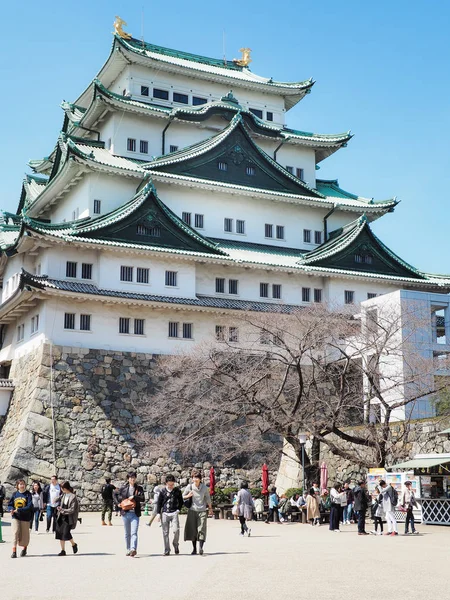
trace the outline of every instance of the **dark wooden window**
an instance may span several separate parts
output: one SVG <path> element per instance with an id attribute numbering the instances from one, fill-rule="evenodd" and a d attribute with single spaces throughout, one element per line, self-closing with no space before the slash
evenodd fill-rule
<path id="1" fill-rule="evenodd" d="M 256 116 L 261 119 L 263 118 L 263 111 L 259 109 L 251 108 L 249 108 L 250 112 L 254 114 Z"/>
<path id="2" fill-rule="evenodd" d="M 193 96 L 192 100 L 192 104 L 195 105 L 202 105 L 207 103 L 207 99 L 201 97 Z"/>
<path id="3" fill-rule="evenodd" d="M 153 97 L 156 98 L 166 100 L 170 99 L 169 98 L 169 92 L 166 90 L 159 89 L 157 88 L 153 88 Z"/>
<path id="4" fill-rule="evenodd" d="M 93 265 L 88 263 L 82 263 L 81 276 L 82 279 L 92 279 L 92 269 Z"/>
<path id="5" fill-rule="evenodd" d="M 188 104 L 189 102 L 189 100 L 188 95 L 176 92 L 173 92 L 173 101 L 179 103 Z"/>
<path id="6" fill-rule="evenodd" d="M 142 96 L 149 96 L 149 87 L 147 86 L 142 86 L 141 84 L 141 92 L 140 92 Z"/>
<path id="7" fill-rule="evenodd" d="M 67 261 L 66 264 L 66 277 L 75 278 L 77 277 L 77 262 Z"/>

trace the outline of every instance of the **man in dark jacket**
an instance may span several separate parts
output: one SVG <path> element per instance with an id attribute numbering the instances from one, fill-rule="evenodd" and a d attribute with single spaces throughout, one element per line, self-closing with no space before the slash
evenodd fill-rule
<path id="1" fill-rule="evenodd" d="M 166 475 L 166 486 L 160 490 L 157 503 L 157 514 L 161 515 L 164 546 L 164 556 L 170 555 L 170 543 L 169 534 L 170 526 L 172 523 L 173 537 L 173 545 L 175 554 L 179 554 L 179 540 L 180 530 L 178 513 L 183 506 L 183 500 L 180 488 L 175 487 L 175 477 L 172 475 Z"/>
<path id="2" fill-rule="evenodd" d="M 114 501 L 113 496 L 114 491 L 116 488 L 111 482 L 111 478 L 105 478 L 106 483 L 102 487 L 101 491 L 102 501 L 101 523 L 103 527 L 106 525 L 105 518 L 106 514 L 108 514 L 108 523 L 110 527 L 112 524 L 112 519 L 113 505 Z"/>
<path id="3" fill-rule="evenodd" d="M 365 530 L 365 519 L 366 513 L 369 503 L 369 498 L 368 493 L 366 489 L 366 481 L 360 481 L 357 486 L 353 489 L 354 501 L 354 510 L 357 515 L 358 529 L 358 535 L 369 535 Z"/>

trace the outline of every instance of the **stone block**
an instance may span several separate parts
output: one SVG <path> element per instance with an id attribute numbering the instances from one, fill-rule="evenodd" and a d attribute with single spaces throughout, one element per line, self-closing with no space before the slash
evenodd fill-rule
<path id="1" fill-rule="evenodd" d="M 44 436 L 53 437 L 53 424 L 51 419 L 40 414 L 30 412 L 27 417 L 25 425 L 28 430 Z"/>

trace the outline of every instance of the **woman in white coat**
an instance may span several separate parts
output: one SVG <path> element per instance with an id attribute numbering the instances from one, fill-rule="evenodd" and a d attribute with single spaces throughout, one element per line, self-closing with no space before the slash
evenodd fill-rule
<path id="1" fill-rule="evenodd" d="M 247 526 L 246 522 L 247 520 L 251 521 L 253 516 L 253 510 L 254 506 L 253 501 L 251 494 L 248 489 L 248 482 L 241 482 L 241 488 L 237 495 L 237 502 L 239 519 L 241 526 L 241 530 L 240 535 L 244 536 L 246 532 L 249 538 L 251 534 L 251 529 Z"/>

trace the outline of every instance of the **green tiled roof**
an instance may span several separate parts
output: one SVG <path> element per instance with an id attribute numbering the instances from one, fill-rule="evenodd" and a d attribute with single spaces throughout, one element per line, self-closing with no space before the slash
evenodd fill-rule
<path id="1" fill-rule="evenodd" d="M 398 200 L 395 197 L 393 198 L 381 201 L 375 201 L 369 198 L 365 198 L 351 193 L 344 190 L 339 186 L 338 180 L 326 180 L 316 179 L 316 189 L 326 196 L 346 200 L 356 200 L 367 203 L 369 208 L 370 205 L 375 205 L 379 206 L 384 205 L 388 205 L 394 207 L 398 204 Z"/>

